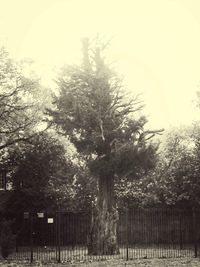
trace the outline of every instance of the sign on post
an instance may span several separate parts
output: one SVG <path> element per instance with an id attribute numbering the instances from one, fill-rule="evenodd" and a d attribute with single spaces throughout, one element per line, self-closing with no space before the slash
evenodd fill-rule
<path id="1" fill-rule="evenodd" d="M 38 218 L 44 218 L 44 213 L 42 212 L 38 212 L 40 213 L 37 213 Z"/>
<path id="2" fill-rule="evenodd" d="M 54 221 L 54 219 L 52 218 L 48 218 L 47 221 L 48 224 L 52 224 Z"/>

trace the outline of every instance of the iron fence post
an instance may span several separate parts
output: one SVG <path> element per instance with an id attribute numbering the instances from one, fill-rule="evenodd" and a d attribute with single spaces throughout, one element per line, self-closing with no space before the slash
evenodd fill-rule
<path id="1" fill-rule="evenodd" d="M 128 244 L 129 246 L 128 242 L 129 244 L 128 240 L 129 242 L 128 237 L 129 236 L 128 229 L 129 231 L 128 227 L 129 229 L 128 224 L 128 205 L 126 205 L 126 259 L 128 262 L 129 258 Z"/>
<path id="2" fill-rule="evenodd" d="M 61 224 L 60 226 L 61 222 L 61 215 L 60 217 L 61 213 L 61 211 L 60 204 L 58 209 L 57 216 L 57 234 L 58 234 L 57 238 L 58 244 L 57 243 L 58 247 L 58 263 L 62 262 L 61 261 L 61 255 L 60 240 L 60 230 L 61 226 L 60 228 Z"/>
<path id="3" fill-rule="evenodd" d="M 180 210 L 179 213 L 179 235 L 180 249 L 181 251 L 183 249 L 183 245 L 182 230 L 182 215 Z"/>
<path id="4" fill-rule="evenodd" d="M 194 207 L 193 206 L 192 211 L 193 227 L 193 234 L 194 250 L 194 255 L 196 259 L 197 256 L 197 232 L 196 217 L 196 212 Z"/>
<path id="5" fill-rule="evenodd" d="M 31 257 L 30 260 L 32 264 L 33 261 L 33 214 L 34 213 L 30 212 L 30 249 Z"/>

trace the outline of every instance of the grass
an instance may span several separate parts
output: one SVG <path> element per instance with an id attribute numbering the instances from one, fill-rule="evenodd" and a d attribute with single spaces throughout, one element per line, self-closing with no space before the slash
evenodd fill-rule
<path id="1" fill-rule="evenodd" d="M 8 260 L 4 261 L 0 261 L 0 267 L 34 267 L 68 267 L 107 267 L 105 266 L 112 267 L 121 267 L 125 266 L 144 267 L 144 266 L 149 267 L 168 267 L 174 266 L 178 267 L 180 266 L 195 267 L 199 267 L 200 265 L 200 259 L 198 258 L 183 258 L 177 259 L 171 258 L 173 259 L 147 259 L 133 260 L 129 261 L 112 259 L 101 261 L 95 261 L 75 262 L 75 261 L 59 263 L 60 264 L 53 262 L 46 262 L 37 261 L 30 264 L 30 262 L 26 261 L 12 261 Z"/>
<path id="2" fill-rule="evenodd" d="M 34 257 L 34 261 L 31 265 L 30 260 L 30 251 L 28 247 L 19 248 L 19 251 L 12 254 L 8 260 L 4 261 L 0 259 L 0 267 L 25 267 L 29 266 L 34 267 L 40 267 L 44 266 L 49 267 L 96 267 L 107 267 L 105 266 L 112 267 L 134 266 L 143 267 L 143 266 L 152 267 L 184 266 L 193 267 L 200 266 L 200 258 L 194 258 L 194 251 L 193 247 L 189 247 L 180 250 L 180 247 L 175 245 L 168 246 L 164 245 L 157 246 L 145 247 L 133 246 L 128 248 L 129 261 L 126 261 L 127 251 L 127 247 L 120 247 L 120 254 L 115 256 L 88 256 L 86 247 L 76 246 L 75 248 L 69 247 L 61 247 L 61 258 L 62 262 L 58 264 L 57 262 L 58 256 L 58 252 L 55 247 L 34 247 L 33 255 Z"/>

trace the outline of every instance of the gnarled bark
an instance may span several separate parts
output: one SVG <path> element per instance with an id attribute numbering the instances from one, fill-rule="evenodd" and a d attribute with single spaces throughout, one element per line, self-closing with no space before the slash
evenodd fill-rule
<path id="1" fill-rule="evenodd" d="M 101 177 L 99 180 L 99 186 L 97 206 L 96 210 L 93 212 L 92 219 L 91 227 L 88 239 L 88 254 L 93 255 L 111 255 L 118 254 L 119 252 L 118 244 L 117 239 L 117 234 L 118 212 L 115 205 L 114 196 L 114 177 Z"/>

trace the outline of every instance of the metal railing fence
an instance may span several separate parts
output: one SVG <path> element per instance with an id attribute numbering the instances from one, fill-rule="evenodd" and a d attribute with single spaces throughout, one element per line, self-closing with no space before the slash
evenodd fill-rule
<path id="1" fill-rule="evenodd" d="M 4 218 L 9 219 L 13 219 L 12 231 L 16 236 L 16 245 L 13 253 L 8 257 L 11 259 L 26 259 L 31 261 L 36 260 L 53 261 L 86 260 L 90 259 L 95 260 L 100 260 L 110 258 L 117 258 L 126 260 L 140 258 L 161 258 L 195 256 L 199 256 L 200 232 L 200 210 L 160 209 L 130 209 L 125 211 L 119 211 L 119 218 L 117 231 L 117 235 L 119 247 L 119 255 L 108 255 L 94 256 L 88 255 L 87 244 L 87 239 L 90 228 L 91 218 L 91 213 L 85 212 L 67 212 L 63 211 L 49 212 L 27 212 L 22 214 L 18 213 L 12 214 L 11 213 L 1 214 L 1 220 Z"/>

